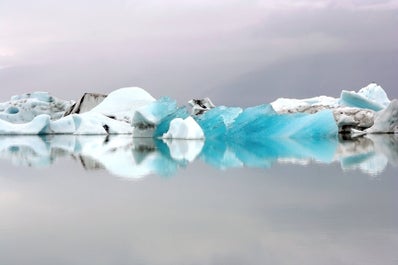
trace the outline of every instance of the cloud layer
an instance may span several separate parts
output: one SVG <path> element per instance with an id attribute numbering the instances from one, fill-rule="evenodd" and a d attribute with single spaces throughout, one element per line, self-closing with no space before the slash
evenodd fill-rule
<path id="1" fill-rule="evenodd" d="M 293 70 L 279 72 L 273 80 L 294 79 L 297 61 L 303 61 L 303 77 L 300 83 L 283 88 L 288 94 L 305 96 L 323 94 L 334 94 L 343 88 L 358 89 L 369 81 L 356 78 L 340 83 L 341 87 L 316 86 L 312 79 L 316 79 L 325 84 L 341 78 L 340 67 L 357 72 L 379 83 L 394 94 L 392 85 L 398 82 L 396 75 L 385 75 L 376 81 L 370 74 L 380 78 L 382 73 L 391 72 L 390 66 L 397 68 L 398 60 L 396 26 L 398 22 L 398 1 L 239 1 L 156 1 L 124 0 L 102 1 L 70 1 L 60 4 L 50 0 L 28 1 L 14 1 L 7 0 L 0 2 L 0 84 L 5 98 L 13 94 L 36 90 L 46 90 L 65 98 L 76 98 L 86 91 L 109 92 L 119 87 L 136 85 L 144 87 L 156 96 L 169 95 L 184 102 L 190 98 L 211 95 L 218 101 L 240 104 L 240 91 L 245 89 L 244 78 L 254 73 L 263 74 L 282 65 Z M 257 84 L 253 92 L 259 94 L 265 101 L 278 96 L 277 90 L 282 88 L 262 78 L 250 81 Z M 357 63 L 364 60 L 371 64 L 373 59 L 378 60 L 387 53 L 395 62 L 378 62 L 380 73 L 370 72 L 367 64 Z M 254 95 L 246 99 L 246 104 L 257 104 L 258 96 Z M 321 68 L 326 70 L 330 76 L 320 78 L 316 73 Z M 332 65 L 324 62 L 333 57 L 341 59 L 338 64 Z M 306 64 L 317 57 L 317 65 L 310 67 Z M 351 64 L 355 69 L 346 66 Z"/>

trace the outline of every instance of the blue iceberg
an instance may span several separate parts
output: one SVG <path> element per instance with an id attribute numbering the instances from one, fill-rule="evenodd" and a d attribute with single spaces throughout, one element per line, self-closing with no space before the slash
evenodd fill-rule
<path id="1" fill-rule="evenodd" d="M 205 135 L 206 139 L 226 139 L 235 142 L 260 142 L 270 138 L 320 138 L 337 136 L 338 128 L 335 122 L 332 110 L 325 110 L 312 114 L 301 113 L 287 114 L 277 114 L 270 104 L 265 104 L 254 107 L 248 108 L 243 111 L 239 108 L 218 107 L 210 110 L 201 116 L 197 117 L 196 120 L 203 130 Z"/>

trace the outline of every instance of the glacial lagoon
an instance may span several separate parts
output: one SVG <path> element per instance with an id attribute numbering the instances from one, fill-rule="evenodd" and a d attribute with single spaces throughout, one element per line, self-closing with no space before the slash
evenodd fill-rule
<path id="1" fill-rule="evenodd" d="M 213 264 L 398 264 L 398 203 L 396 198 L 398 155 L 398 135 L 375 135 L 347 140 L 340 139 L 308 140 L 264 140 L 263 144 L 243 146 L 232 143 L 195 140 L 159 140 L 148 138 L 133 138 L 129 135 L 97 136 L 48 135 L 44 136 L 0 136 L 1 185 L 0 256 L 3 264 Z"/>

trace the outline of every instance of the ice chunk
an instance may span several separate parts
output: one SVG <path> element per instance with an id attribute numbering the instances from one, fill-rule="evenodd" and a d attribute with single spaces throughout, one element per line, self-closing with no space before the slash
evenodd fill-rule
<path id="1" fill-rule="evenodd" d="M 338 106 L 338 99 L 332 97 L 324 96 L 315 97 L 304 99 L 297 99 L 279 98 L 271 103 L 274 110 L 279 113 L 287 113 L 306 112 L 311 111 L 313 114 L 318 108 L 318 110 L 334 108 Z"/>
<path id="2" fill-rule="evenodd" d="M 398 133 L 398 99 L 393 99 L 390 103 L 386 109 L 384 109 L 377 113 L 375 118 L 374 125 L 365 131 L 368 133 Z"/>
<path id="3" fill-rule="evenodd" d="M 100 94 L 96 93 L 84 93 L 84 95 L 74 104 L 67 110 L 65 112 L 64 116 L 66 116 L 72 114 L 76 114 L 83 113 L 89 111 L 95 107 L 103 101 L 107 96 L 107 95 Z"/>
<path id="4" fill-rule="evenodd" d="M 340 132 L 351 132 L 352 129 L 361 130 L 371 127 L 374 123 L 374 119 L 375 113 L 373 110 L 347 107 L 340 107 L 333 110 L 333 114 Z"/>
<path id="5" fill-rule="evenodd" d="M 207 111 L 202 115 L 195 117 L 199 125 L 200 125 L 204 132 L 206 139 L 210 139 L 219 138 L 225 137 L 227 132 L 227 128 L 233 123 L 236 117 L 242 112 L 242 108 L 220 106 Z"/>
<path id="6" fill-rule="evenodd" d="M 184 119 L 188 117 L 189 117 L 188 110 L 184 107 L 179 107 L 168 115 L 162 118 L 157 125 L 153 134 L 153 137 L 161 137 L 169 130 L 171 122 L 175 119 L 177 118 Z"/>
<path id="7" fill-rule="evenodd" d="M 91 112 L 96 112 L 101 113 L 107 116 L 112 117 L 118 120 L 125 121 L 131 124 L 131 116 L 134 111 L 141 107 L 149 104 L 155 101 L 155 99 L 148 92 L 141 88 L 137 87 L 127 87 L 125 88 L 121 88 L 112 92 L 98 105 L 91 110 Z"/>
<path id="8" fill-rule="evenodd" d="M 353 91 L 349 91 L 343 90 L 340 97 L 340 105 L 345 106 L 361 108 L 366 109 L 370 109 L 376 111 L 382 110 L 383 108 L 387 107 L 390 101 L 382 87 L 381 87 L 376 84 L 369 84 L 368 86 L 360 89 L 358 93 Z"/>
<path id="9" fill-rule="evenodd" d="M 201 128 L 195 120 L 190 116 L 184 119 L 180 118 L 176 118 L 171 121 L 169 129 L 169 130 L 161 137 L 166 139 L 170 138 L 177 139 L 204 139 L 204 135 L 202 130 Z"/>
<path id="10" fill-rule="evenodd" d="M 133 128 L 127 123 L 112 119 L 99 113 L 92 112 L 88 112 L 80 115 L 73 114 L 73 118 L 75 122 L 76 130 L 73 134 L 130 134 L 133 132 Z"/>
<path id="11" fill-rule="evenodd" d="M 193 99 L 187 102 L 191 105 L 192 109 L 192 115 L 200 115 L 211 109 L 215 107 L 215 106 L 212 102 L 207 96 L 206 98 L 202 99 Z"/>
<path id="12" fill-rule="evenodd" d="M 132 125 L 135 126 L 142 124 L 150 124 L 154 125 L 159 124 L 160 120 L 176 111 L 178 109 L 177 102 L 168 97 L 163 97 L 149 104 L 139 108 L 134 111 L 132 121 Z"/>
<path id="13" fill-rule="evenodd" d="M 50 119 L 54 120 L 62 117 L 66 109 L 68 109 L 73 103 L 73 101 L 63 100 L 52 96 L 46 92 L 36 92 L 32 93 L 28 93 L 20 95 L 13 96 L 9 102 L 0 103 L 0 119 L 6 121 L 13 123 L 24 123 L 32 121 L 35 117 L 42 114 L 46 114 L 50 116 Z"/>
<path id="14" fill-rule="evenodd" d="M 33 120 L 29 122 L 21 124 L 16 124 L 1 120 L 0 121 L 0 134 L 9 134 L 7 135 L 15 134 L 22 135 L 27 134 L 25 135 L 40 134 L 46 134 L 50 132 L 50 116 L 45 114 L 41 114 L 33 118 Z"/>
<path id="15" fill-rule="evenodd" d="M 168 130 L 170 122 L 175 118 L 184 118 L 188 117 L 188 113 L 185 108 L 179 108 L 176 101 L 168 97 L 163 97 L 158 100 L 150 104 L 144 106 L 136 110 L 133 114 L 132 125 L 135 129 L 133 134 L 140 137 L 158 137 L 164 134 Z"/>
<path id="16" fill-rule="evenodd" d="M 75 119 L 76 119 L 74 115 L 69 115 L 57 120 L 50 123 L 50 129 L 51 133 L 58 134 L 72 134 L 76 132 L 76 124 Z"/>
<path id="17" fill-rule="evenodd" d="M 358 94 L 371 101 L 381 105 L 384 108 L 388 106 L 390 102 L 390 101 L 386 93 L 383 88 L 375 83 L 372 83 L 367 86 L 363 88 L 361 88 L 358 92 Z"/>
<path id="18" fill-rule="evenodd" d="M 245 109 L 236 119 L 231 125 L 228 131 L 228 138 L 238 140 L 246 137 L 256 141 L 260 141 L 265 138 L 292 138 L 304 137 L 314 138 L 336 136 L 338 131 L 333 115 L 332 110 L 326 110 L 313 114 L 298 113 L 292 114 L 277 114 L 273 109 L 271 105 L 261 105 L 259 106 Z"/>
<path id="19" fill-rule="evenodd" d="M 16 124 L 1 120 L 0 121 L 0 134 L 56 134 L 133 134 L 133 128 L 129 123 L 115 120 L 96 112 L 88 112 L 83 114 L 72 114 L 54 121 L 50 120 L 50 116 L 45 114 L 37 116 L 31 121 L 23 124 Z"/>
<path id="20" fill-rule="evenodd" d="M 197 119 L 204 132 L 206 138 L 211 139 L 225 137 L 230 140 L 237 141 L 241 141 L 246 138 L 259 141 L 266 138 L 313 137 L 324 137 L 335 136 L 337 133 L 337 127 L 331 110 L 326 110 L 313 114 L 300 113 L 288 114 L 279 114 L 275 112 L 271 105 L 261 105 L 254 107 L 248 108 L 243 111 L 239 108 L 234 108 L 218 107 L 208 111 Z"/>

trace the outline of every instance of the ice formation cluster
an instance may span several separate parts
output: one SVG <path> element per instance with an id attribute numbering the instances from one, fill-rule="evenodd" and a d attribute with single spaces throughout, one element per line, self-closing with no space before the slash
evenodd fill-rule
<path id="1" fill-rule="evenodd" d="M 63 100 L 54 97 L 45 92 L 38 92 L 12 97 L 10 101 L 0 104 L 0 134 L 22 134 L 26 135 L 69 134 L 81 135 L 94 134 L 131 134 L 138 137 L 145 137 L 181 139 L 216 139 L 248 144 L 258 142 L 265 138 L 322 138 L 335 136 L 339 133 L 358 135 L 373 133 L 398 133 L 398 99 L 389 100 L 384 90 L 376 84 L 370 84 L 357 92 L 351 91 L 342 91 L 339 98 L 323 96 L 305 99 L 289 99 L 281 98 L 271 103 L 243 109 L 238 107 L 215 106 L 208 98 L 201 100 L 190 100 L 192 112 L 185 106 L 178 106 L 177 102 L 167 97 L 156 99 L 143 89 L 136 87 L 121 88 L 107 95 L 85 94 L 79 101 Z"/>

